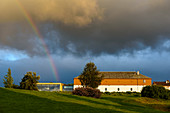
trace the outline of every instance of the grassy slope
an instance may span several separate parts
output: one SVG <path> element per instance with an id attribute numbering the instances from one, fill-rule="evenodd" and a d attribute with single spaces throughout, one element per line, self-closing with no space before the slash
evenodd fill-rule
<path id="1" fill-rule="evenodd" d="M 62 112 L 63 113 L 96 113 L 106 113 L 117 112 L 122 113 L 126 112 L 135 113 L 156 113 L 163 112 L 161 110 L 170 110 L 170 101 L 150 99 L 148 98 L 139 97 L 119 96 L 103 95 L 101 99 L 98 99 L 86 97 L 77 96 L 66 93 L 60 92 L 41 92 L 24 90 L 14 89 L 8 89 L 0 88 L 0 113 L 31 113 L 35 112 L 48 113 Z M 157 110 L 152 108 L 156 108 L 160 110 Z"/>

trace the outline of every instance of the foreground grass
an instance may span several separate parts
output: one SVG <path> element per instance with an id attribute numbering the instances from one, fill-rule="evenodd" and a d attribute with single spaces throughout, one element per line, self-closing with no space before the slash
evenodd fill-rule
<path id="1" fill-rule="evenodd" d="M 147 98 L 130 96 L 121 96 L 103 95 L 101 99 L 97 99 L 88 97 L 84 97 L 72 95 L 70 93 L 60 92 L 44 92 L 32 91 L 16 89 L 8 89 L 0 88 L 0 113 L 35 113 L 33 112 L 38 113 L 38 112 L 45 113 L 76 113 L 112 113 L 116 112 L 123 113 L 153 113 L 170 112 L 170 101 L 163 100 L 159 100 Z"/>

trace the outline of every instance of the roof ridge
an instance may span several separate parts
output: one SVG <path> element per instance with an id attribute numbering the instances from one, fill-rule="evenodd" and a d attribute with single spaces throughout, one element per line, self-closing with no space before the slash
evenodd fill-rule
<path id="1" fill-rule="evenodd" d="M 106 78 L 138 78 L 136 79 L 143 78 L 151 78 L 147 76 L 140 73 L 141 74 L 137 75 L 137 72 L 133 71 L 99 71 L 99 75 L 100 77 L 103 73 L 105 79 Z M 76 78 L 78 78 L 77 76 Z"/>
<path id="2" fill-rule="evenodd" d="M 101 72 L 137 72 L 135 71 L 98 71 Z"/>
<path id="3" fill-rule="evenodd" d="M 164 82 L 165 83 L 167 81 L 152 81 L 155 82 Z"/>

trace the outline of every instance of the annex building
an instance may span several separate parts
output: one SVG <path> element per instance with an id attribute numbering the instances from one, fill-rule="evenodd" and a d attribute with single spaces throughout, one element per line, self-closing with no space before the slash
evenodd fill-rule
<path id="1" fill-rule="evenodd" d="M 129 91 L 134 92 L 141 92 L 142 88 L 147 85 L 152 85 L 152 80 L 151 78 L 139 73 L 139 71 L 135 72 L 99 72 L 101 73 L 97 76 L 101 76 L 104 75 L 104 79 L 102 80 L 101 85 L 98 86 L 98 89 L 102 92 L 125 92 Z M 75 77 L 74 80 L 74 88 L 83 87 L 81 84 L 80 79 L 79 81 L 78 77 Z"/>
<path id="2" fill-rule="evenodd" d="M 72 91 L 73 90 L 73 86 L 69 86 L 62 83 L 37 83 L 38 90 L 41 91 Z"/>
<path id="3" fill-rule="evenodd" d="M 154 85 L 160 85 L 164 87 L 169 90 L 170 90 L 170 84 L 169 80 L 165 80 L 167 81 L 159 82 L 154 81 L 153 84 Z"/>

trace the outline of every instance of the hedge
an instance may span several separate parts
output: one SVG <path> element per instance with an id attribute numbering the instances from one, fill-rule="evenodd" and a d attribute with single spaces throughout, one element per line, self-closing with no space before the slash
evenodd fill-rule
<path id="1" fill-rule="evenodd" d="M 165 100 L 170 99 L 170 95 L 169 91 L 164 88 L 163 86 L 153 85 L 151 86 L 147 86 L 143 87 L 141 94 L 142 97 L 159 98 L 162 99 L 167 99 Z"/>
<path id="2" fill-rule="evenodd" d="M 99 89 L 89 88 L 74 88 L 76 89 L 72 91 L 72 94 L 75 95 L 84 96 L 96 98 L 100 98 L 102 93 L 101 93 Z"/>

